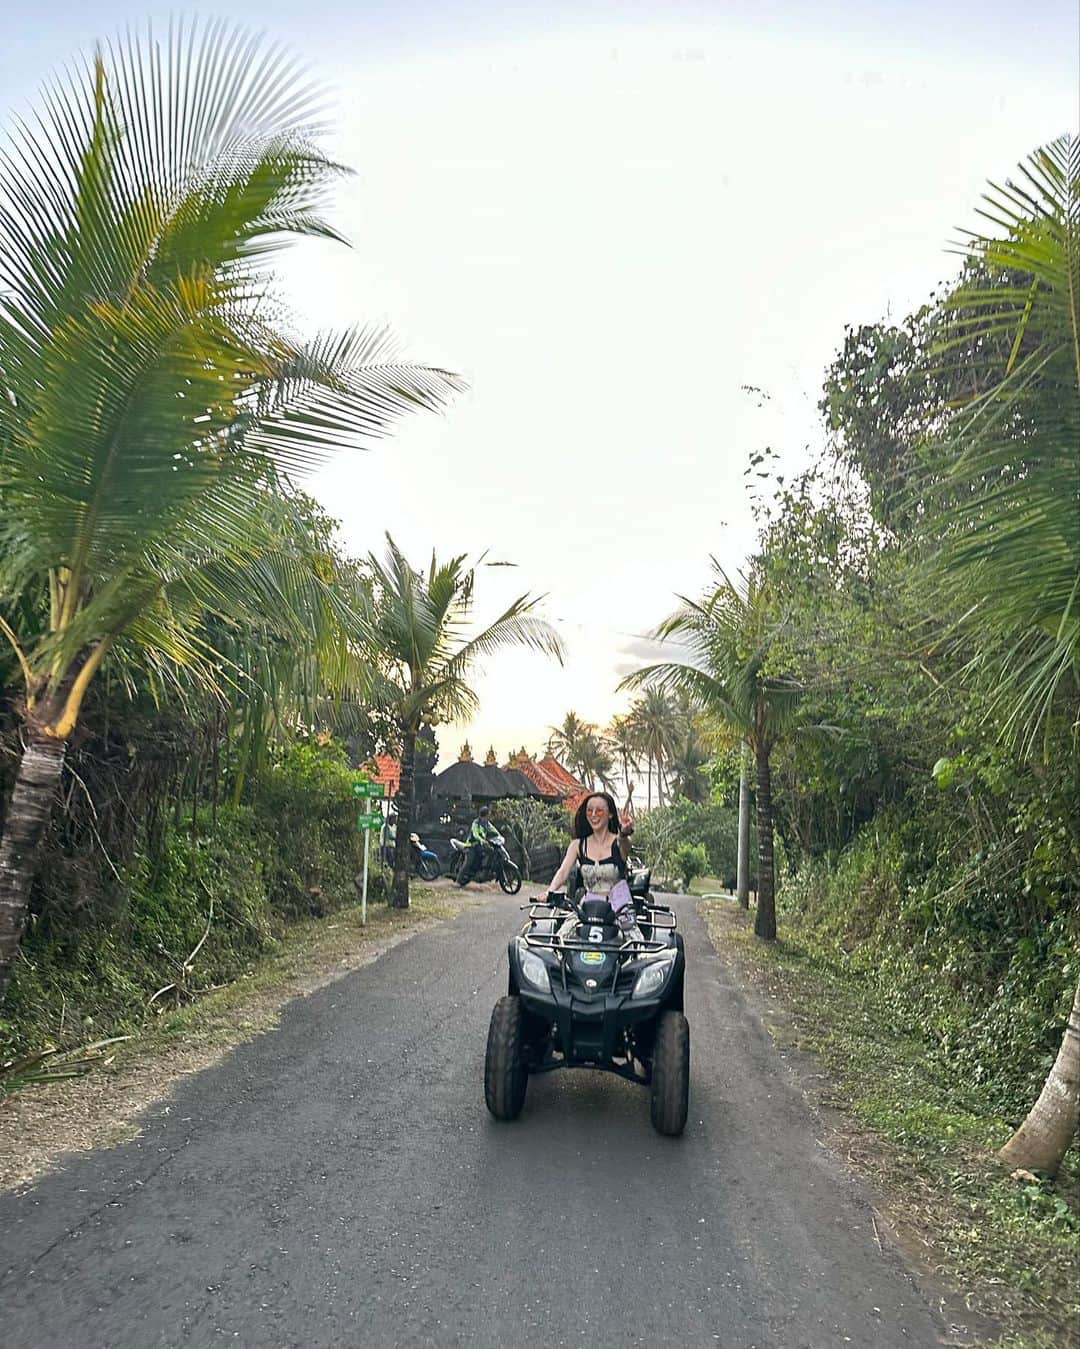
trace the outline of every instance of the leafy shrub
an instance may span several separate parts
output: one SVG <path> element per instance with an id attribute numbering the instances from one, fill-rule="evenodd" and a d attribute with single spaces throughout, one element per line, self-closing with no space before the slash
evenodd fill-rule
<path id="1" fill-rule="evenodd" d="M 347 764 L 344 749 L 335 743 L 299 742 L 253 784 L 253 808 L 262 829 L 274 842 L 267 856 L 266 883 L 272 906 L 286 916 L 323 916 L 351 900 L 353 894 L 352 878 L 362 865 L 363 841 L 355 826 L 358 805 L 352 794 L 353 773 Z"/>
<path id="2" fill-rule="evenodd" d="M 704 845 L 684 842 L 676 846 L 673 861 L 676 871 L 687 890 L 695 877 L 705 874 L 708 860 Z"/>
<path id="3" fill-rule="evenodd" d="M 681 800 L 671 806 L 659 807 L 643 813 L 638 819 L 633 840 L 634 847 L 659 876 L 679 872 L 675 859 L 676 850 L 683 844 L 702 846 L 706 859 L 702 874 L 716 875 L 726 885 L 734 887 L 737 861 L 737 812 L 727 806 L 712 802 L 700 803 Z"/>
<path id="4" fill-rule="evenodd" d="M 154 851 L 137 852 L 117 877 L 100 859 L 77 858 L 78 905 L 70 892 L 40 908 L 24 937 L 0 1017 L 0 1060 L 53 1043 L 63 1048 L 136 1027 L 145 1016 L 155 994 L 171 985 L 189 993 L 239 977 L 277 943 L 287 922 L 298 917 L 324 914 L 355 900 L 353 878 L 362 864 L 362 839 L 355 828 L 356 804 L 351 792 L 353 775 L 336 747 L 300 743 L 251 783 L 251 804 L 218 810 L 216 826 L 199 834 L 185 821 L 167 831 Z M 379 890 L 378 871 L 369 876 L 369 898 Z M 153 1005 L 165 1005 L 178 994 L 170 990 Z M 45 895 L 51 899 L 55 877 Z"/>
<path id="5" fill-rule="evenodd" d="M 939 856 L 927 865 L 926 834 L 916 830 L 912 817 L 897 809 L 880 813 L 835 860 L 814 858 L 780 881 L 780 917 L 826 960 L 888 992 L 904 1022 L 921 1028 L 928 1050 L 963 1090 L 977 1093 L 983 1105 L 1010 1119 L 1021 1119 L 1040 1087 L 1059 1045 L 1077 977 L 1076 951 L 1080 942 L 1080 915 L 1049 892 L 1040 903 L 1026 889 L 1022 872 L 1007 876 L 995 867 Z"/>

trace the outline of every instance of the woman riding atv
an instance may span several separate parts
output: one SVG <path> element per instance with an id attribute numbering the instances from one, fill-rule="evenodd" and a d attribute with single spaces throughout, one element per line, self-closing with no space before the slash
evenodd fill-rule
<path id="1" fill-rule="evenodd" d="M 562 890 L 575 865 L 580 867 L 581 880 L 586 889 L 585 899 L 606 899 L 624 936 L 639 941 L 643 941 L 627 879 L 627 859 L 633 826 L 630 816 L 621 824 L 614 800 L 609 793 L 593 793 L 580 804 L 574 820 L 574 836 L 550 885 L 549 896 Z"/>

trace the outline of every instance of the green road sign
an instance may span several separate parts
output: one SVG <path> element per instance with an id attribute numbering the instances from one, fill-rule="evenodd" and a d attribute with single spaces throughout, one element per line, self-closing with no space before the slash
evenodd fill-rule
<path id="1" fill-rule="evenodd" d="M 355 797 L 382 798 L 385 794 L 385 787 L 383 783 L 369 780 L 353 781 L 352 792 Z"/>
<path id="2" fill-rule="evenodd" d="M 352 794 L 356 797 L 362 797 L 367 795 L 367 790 L 368 784 L 366 780 L 357 780 L 352 783 Z"/>
<path id="3" fill-rule="evenodd" d="M 383 823 L 383 819 L 382 814 L 377 812 L 358 814 L 356 826 L 358 830 L 374 830 L 380 828 Z"/>

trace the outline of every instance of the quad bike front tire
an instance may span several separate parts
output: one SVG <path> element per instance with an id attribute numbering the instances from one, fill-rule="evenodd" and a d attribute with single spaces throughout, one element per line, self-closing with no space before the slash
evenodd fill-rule
<path id="1" fill-rule="evenodd" d="M 417 865 L 417 874 L 425 881 L 433 881 L 441 875 L 441 866 L 437 857 L 429 856 L 420 856 Z"/>
<path id="2" fill-rule="evenodd" d="M 485 1061 L 484 1087 L 487 1108 L 495 1118 L 507 1121 L 516 1119 L 523 1107 L 528 1081 L 525 1036 L 525 1016 L 519 997 L 507 994 L 496 1003 L 490 1021 Z"/>
<path id="3" fill-rule="evenodd" d="M 654 1128 L 663 1135 L 678 1136 L 684 1131 L 688 1112 L 690 1051 L 689 1026 L 686 1018 L 681 1012 L 670 1010 L 661 1014 L 657 1028 L 653 1056 L 651 1091 L 651 1120 Z"/>
<path id="4" fill-rule="evenodd" d="M 504 892 L 510 895 L 518 894 L 522 885 L 522 877 L 519 869 L 514 863 L 504 863 L 499 872 L 498 880 L 500 886 Z"/>

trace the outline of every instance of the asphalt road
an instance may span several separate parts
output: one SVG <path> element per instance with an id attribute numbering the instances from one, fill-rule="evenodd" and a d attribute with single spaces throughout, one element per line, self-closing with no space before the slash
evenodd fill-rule
<path id="1" fill-rule="evenodd" d="M 517 902 L 500 898 L 403 943 L 376 962 L 287 1007 L 279 1029 L 240 1046 L 218 1066 L 183 1082 L 168 1103 L 149 1111 L 138 1140 L 73 1159 L 26 1193 L 0 1195 L 0 1340 L 10 1349 L 230 1345 L 275 1349 L 323 1346 L 723 1346 L 727 1349 L 934 1346 L 940 1329 L 896 1257 L 875 1242 L 867 1200 L 822 1146 L 789 1072 L 713 953 L 691 901 L 676 904 L 688 947 L 687 1007 L 692 1039 L 691 1114 L 682 1139 L 664 1139 L 651 1131 L 646 1090 L 616 1078 L 578 1070 L 533 1079 L 520 1121 L 497 1124 L 484 1109 L 482 1075 L 487 1017 L 505 982 L 505 942 L 519 920 Z"/>

